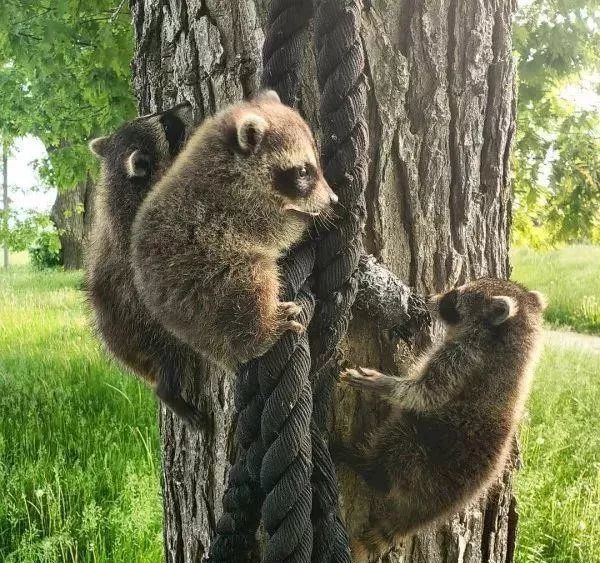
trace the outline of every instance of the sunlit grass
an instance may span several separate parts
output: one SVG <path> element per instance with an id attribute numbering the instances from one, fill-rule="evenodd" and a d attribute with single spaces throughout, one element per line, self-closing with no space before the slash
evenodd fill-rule
<path id="1" fill-rule="evenodd" d="M 571 328 L 576 331 L 600 334 L 600 246 L 577 245 L 550 251 L 542 252 L 524 248 L 515 249 L 512 253 L 513 279 L 523 283 L 532 289 L 538 289 L 547 295 L 549 305 L 545 313 L 545 319 L 549 324 Z"/>
<path id="2" fill-rule="evenodd" d="M 22 265 L 0 272 L 0 492 L 0 561 L 10 563 L 100 562 L 113 563 L 152 563 L 162 561 L 161 514 L 155 405 L 150 393 L 132 377 L 123 375 L 115 365 L 107 362 L 89 327 L 80 289 L 81 273 L 35 272 Z M 566 348 L 546 349 L 537 374 L 522 437 L 525 466 L 517 478 L 520 518 L 518 563 L 589 563 L 600 560 L 600 414 L 600 355 Z M 549 267 L 532 286 L 548 293 L 552 303 L 557 284 L 543 285 L 553 270 Z M 571 295 L 586 294 L 573 282 Z M 578 299 L 564 299 L 576 308 Z"/>
<path id="3" fill-rule="evenodd" d="M 522 428 L 521 436 L 525 466 L 516 479 L 520 512 L 518 563 L 588 563 L 600 561 L 600 354 L 574 349 L 556 347 L 546 349 L 537 373 L 525 423 Z"/>
<path id="4" fill-rule="evenodd" d="M 81 274 L 59 272 L 39 273 L 22 266 L 0 273 L 0 536 L 0 561 L 10 563 L 47 562 L 157 562 L 162 560 L 161 513 L 159 493 L 156 413 L 152 396 L 137 381 L 107 362 L 89 328 L 80 289 Z"/>

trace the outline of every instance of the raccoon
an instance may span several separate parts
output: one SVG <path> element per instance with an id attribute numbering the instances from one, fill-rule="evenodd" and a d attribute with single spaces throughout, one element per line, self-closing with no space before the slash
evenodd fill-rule
<path id="1" fill-rule="evenodd" d="M 431 299 L 432 310 L 448 328 L 444 341 L 428 353 L 407 379 L 392 377 L 367 368 L 345 370 L 341 375 L 341 382 L 360 390 L 368 390 L 388 399 L 392 406 L 391 414 L 381 427 L 361 445 L 337 444 L 333 446 L 337 458 L 358 473 L 375 493 L 379 512 L 375 520 L 352 540 L 353 561 L 363 563 L 376 559 L 402 538 L 458 509 L 481 493 L 504 467 L 528 392 L 532 372 L 538 353 L 544 301 L 540 294 L 508 281 L 487 278 L 472 282 Z"/>
<path id="2" fill-rule="evenodd" d="M 172 166 L 143 203 L 136 217 L 132 238 L 132 250 L 136 284 L 148 307 L 173 334 L 212 360 L 230 369 L 265 353 L 285 330 L 300 332 L 305 328 L 296 320 L 301 308 L 294 302 L 279 302 L 279 273 L 277 261 L 291 246 L 299 241 L 313 220 L 328 211 L 337 198 L 323 177 L 311 131 L 297 112 L 282 104 L 275 92 L 265 91 L 251 100 L 233 105 L 207 120 L 199 127 Z"/>
<path id="3" fill-rule="evenodd" d="M 204 418 L 198 410 L 181 396 L 181 374 L 197 369 L 197 356 L 187 345 L 178 341 L 155 319 L 142 302 L 134 285 L 130 249 L 131 229 L 135 215 L 151 188 L 163 175 L 183 146 L 192 126 L 192 113 L 190 104 L 184 103 L 166 111 L 141 117 L 125 124 L 111 135 L 95 139 L 90 142 L 90 150 L 101 159 L 101 177 L 97 185 L 95 213 L 91 239 L 86 258 L 86 291 L 94 314 L 97 331 L 106 348 L 127 367 L 153 387 L 157 396 L 172 410 L 188 424 L 196 428 L 203 426 Z"/>

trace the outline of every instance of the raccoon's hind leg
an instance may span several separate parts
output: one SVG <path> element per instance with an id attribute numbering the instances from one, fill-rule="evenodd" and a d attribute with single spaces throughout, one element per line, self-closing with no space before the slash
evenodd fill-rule
<path id="1" fill-rule="evenodd" d="M 433 524 L 450 513 L 453 506 L 440 506 L 439 498 L 430 498 L 414 491 L 402 490 L 397 490 L 381 500 L 381 509 L 362 531 L 352 538 L 351 546 L 352 554 L 352 562 L 366 563 L 377 559 L 399 545 L 404 539 Z"/>
<path id="2" fill-rule="evenodd" d="M 367 453 L 365 448 L 347 443 L 338 439 L 332 441 L 329 447 L 332 458 L 336 464 L 343 464 L 347 466 L 360 476 L 370 488 L 380 493 L 385 494 L 390 491 L 391 482 L 388 475 L 381 463 L 373 463 Z"/>
<path id="3" fill-rule="evenodd" d="M 206 427 L 207 423 L 207 416 L 182 397 L 179 379 L 179 375 L 173 367 L 161 367 L 155 389 L 156 396 L 176 415 L 180 418 L 190 427 L 195 430 L 200 430 Z"/>
<path id="4" fill-rule="evenodd" d="M 353 563 L 369 563 L 375 561 L 393 548 L 396 544 L 395 535 L 392 530 L 386 529 L 381 520 L 373 522 L 373 526 L 366 530 L 356 537 L 351 538 L 351 555 Z"/>

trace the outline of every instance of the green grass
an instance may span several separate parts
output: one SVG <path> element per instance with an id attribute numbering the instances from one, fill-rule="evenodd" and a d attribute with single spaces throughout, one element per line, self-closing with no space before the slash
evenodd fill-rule
<path id="1" fill-rule="evenodd" d="M 545 313 L 545 319 L 551 325 L 570 328 L 579 332 L 586 332 L 600 335 L 600 246 L 577 245 L 551 251 L 541 252 L 523 248 L 515 249 L 512 253 L 513 279 L 523 283 L 530 288 L 542 291 L 548 299 L 549 305 Z"/>
<path id="2" fill-rule="evenodd" d="M 107 362 L 89 328 L 79 287 L 81 274 L 60 272 L 38 273 L 21 266 L 0 273 L 0 507 L 0 561 L 8 563 L 50 562 L 155 562 L 162 561 L 161 520 L 156 413 L 151 394 L 133 378 L 122 375 L 116 367 Z"/>
<path id="3" fill-rule="evenodd" d="M 521 436 L 525 468 L 518 473 L 517 486 L 520 513 L 518 563 L 590 563 L 600 561 L 600 416 L 598 408 L 600 401 L 600 355 L 577 349 L 559 348 L 547 348 L 538 369 L 525 423 L 522 428 Z"/>
<path id="4" fill-rule="evenodd" d="M 80 273 L 34 272 L 24 265 L 0 272 L 0 507 L 0 561 L 8 563 L 57 562 L 156 563 L 162 560 L 161 519 L 156 411 L 151 393 L 130 376 L 122 375 L 116 366 L 107 362 L 89 328 L 80 291 Z M 517 479 L 520 515 L 518 563 L 589 563 L 600 560 L 600 440 L 598 407 L 600 403 L 600 354 L 558 348 L 546 350 L 536 377 L 522 434 L 524 466 Z M 539 283 L 525 282 L 552 295 L 540 277 Z"/>

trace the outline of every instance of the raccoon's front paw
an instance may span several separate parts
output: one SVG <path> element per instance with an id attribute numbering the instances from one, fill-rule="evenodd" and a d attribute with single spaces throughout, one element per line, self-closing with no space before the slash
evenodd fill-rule
<path id="1" fill-rule="evenodd" d="M 294 320 L 302 311 L 302 307 L 294 302 L 280 302 L 278 305 L 279 327 L 278 325 L 279 334 L 283 334 L 284 332 L 291 331 L 300 334 L 304 333 L 306 329 L 300 322 Z"/>
<path id="2" fill-rule="evenodd" d="M 297 317 L 302 311 L 302 307 L 296 303 L 292 301 L 288 302 L 278 302 L 278 312 L 281 318 L 288 319 L 293 319 Z"/>
<path id="3" fill-rule="evenodd" d="M 340 381 L 354 388 L 362 390 L 363 389 L 378 392 L 387 392 L 396 384 L 396 378 L 391 377 L 372 369 L 360 367 L 357 369 L 345 369 L 340 375 Z"/>
<path id="4" fill-rule="evenodd" d="M 288 331 L 293 332 L 297 334 L 302 334 L 306 331 L 306 327 L 299 322 L 294 320 L 288 320 L 280 323 L 279 328 L 282 334 Z"/>

